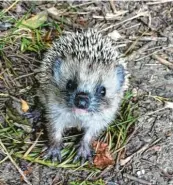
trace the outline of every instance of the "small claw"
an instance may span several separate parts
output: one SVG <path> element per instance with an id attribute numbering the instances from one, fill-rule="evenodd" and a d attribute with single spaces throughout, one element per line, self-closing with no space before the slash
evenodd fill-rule
<path id="1" fill-rule="evenodd" d="M 48 160 L 46 159 L 51 159 L 53 163 L 54 162 L 58 162 L 57 161 L 61 162 L 62 161 L 61 152 L 61 147 L 59 146 L 50 146 L 50 148 L 49 146 L 43 154 L 43 159 Z"/>
<path id="2" fill-rule="evenodd" d="M 93 153 L 88 145 L 81 145 L 78 150 L 77 154 L 74 159 L 73 162 L 74 163 L 75 163 L 80 160 L 81 165 L 83 165 L 88 159 L 89 163 L 93 164 L 91 163 L 93 163 L 93 158 L 92 160 Z"/>
<path id="3" fill-rule="evenodd" d="M 50 158 L 51 156 L 51 154 L 48 150 L 47 152 L 48 148 L 44 153 L 43 155 L 43 159 L 46 160 Z"/>
<path id="4" fill-rule="evenodd" d="M 56 149 L 56 151 L 53 151 L 52 156 L 52 161 L 55 162 L 59 161 L 60 163 L 62 161 L 61 152 L 61 150 L 60 149 Z"/>
<path id="5" fill-rule="evenodd" d="M 91 157 L 88 157 L 89 164 L 93 165 L 94 164 L 93 161 L 93 156 L 89 156 Z"/>
<path id="6" fill-rule="evenodd" d="M 44 153 L 47 149 L 48 151 L 48 146 L 45 146 L 41 151 L 41 153 Z"/>
<path id="7" fill-rule="evenodd" d="M 80 164 L 83 165 L 86 162 L 87 158 L 83 157 L 77 154 L 75 157 L 73 161 L 73 163 L 75 163 L 78 162 L 80 160 Z M 81 159 L 81 160 L 80 159 Z"/>
<path id="8" fill-rule="evenodd" d="M 23 117 L 28 119 L 32 119 L 31 118 L 35 121 L 33 122 L 38 122 L 38 120 L 39 120 L 41 116 L 41 112 L 38 110 L 32 110 L 34 111 L 30 111 L 23 113 Z"/>
<path id="9" fill-rule="evenodd" d="M 76 155 L 73 160 L 73 163 L 75 163 L 79 160 L 79 156 L 77 155 Z"/>
<path id="10" fill-rule="evenodd" d="M 80 164 L 83 165 L 84 165 L 85 161 L 86 163 L 87 158 L 83 157 L 82 158 Z"/>

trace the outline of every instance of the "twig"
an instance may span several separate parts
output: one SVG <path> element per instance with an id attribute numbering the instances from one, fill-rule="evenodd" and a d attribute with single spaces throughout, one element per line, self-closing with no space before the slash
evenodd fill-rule
<path id="1" fill-rule="evenodd" d="M 124 159 L 121 159 L 120 161 L 120 165 L 123 166 L 130 161 L 133 157 L 135 155 L 139 153 L 141 153 L 145 151 L 149 146 L 151 144 L 148 143 L 143 146 L 138 150 L 129 156 Z"/>
<path id="2" fill-rule="evenodd" d="M 154 54 L 164 50 L 168 48 L 171 48 L 173 46 L 168 46 L 164 47 L 159 50 L 154 51 L 154 52 L 144 56 L 137 59 L 134 60 L 137 61 L 138 61 L 153 55 Z M 154 45 L 154 42 L 151 42 L 151 45 L 153 43 Z"/>
<path id="3" fill-rule="evenodd" d="M 22 54 L 8 54 L 8 57 L 15 57 L 23 59 L 25 61 L 30 64 L 31 59 L 34 63 L 35 62 L 42 63 L 40 61 L 32 57 L 30 57 L 26 55 L 23 56 Z M 37 70 L 38 70 L 38 69 L 37 68 Z"/>
<path id="4" fill-rule="evenodd" d="M 154 46 L 156 47 L 148 48 L 147 51 L 159 49 L 163 47 L 164 46 Z"/>
<path id="5" fill-rule="evenodd" d="M 129 30 L 130 29 L 141 25 L 141 23 L 137 23 L 137 24 L 127 27 L 122 27 L 124 28 L 117 30 L 120 31 L 118 32 L 123 31 L 127 29 Z"/>
<path id="6" fill-rule="evenodd" d="M 2 13 L 6 13 L 7 12 L 12 8 L 14 7 L 12 6 L 14 6 L 21 0 L 16 0 L 13 4 L 6 9 L 3 10 Z"/>
<path id="7" fill-rule="evenodd" d="M 153 5 L 163 3 L 172 2 L 172 0 L 160 0 L 155 2 L 151 2 L 145 3 L 148 5 Z"/>
<path id="8" fill-rule="evenodd" d="M 37 143 L 40 137 L 43 132 L 41 130 L 40 133 L 39 132 L 38 136 L 34 142 L 31 146 L 25 153 L 23 156 L 24 158 L 27 157 L 28 154 L 30 153 Z"/>
<path id="9" fill-rule="evenodd" d="M 125 159 L 121 159 L 120 161 L 120 165 L 123 166 L 130 161 L 133 157 L 135 155 L 139 153 L 141 154 L 146 151 L 158 142 L 162 139 L 164 139 L 162 137 L 156 140 L 151 143 L 148 143 L 146 144 L 138 150 L 126 158 Z"/>
<path id="10" fill-rule="evenodd" d="M 141 161 L 142 161 L 146 163 L 146 162 L 151 165 L 154 166 L 162 172 L 160 173 L 163 173 L 166 177 L 171 178 L 173 177 L 173 175 L 171 175 L 167 173 L 161 168 L 157 165 L 150 161 L 145 159 L 141 159 Z"/>
<path id="11" fill-rule="evenodd" d="M 92 2 L 88 2 L 80 4 L 74 5 L 71 6 L 70 4 L 70 8 L 75 8 L 79 7 L 77 8 L 84 6 L 89 5 L 94 3 L 94 1 Z"/>
<path id="12" fill-rule="evenodd" d="M 1 68 L 2 72 L 0 74 L 1 77 L 7 70 L 7 67 L 6 69 L 2 69 L 2 66 Z"/>
<path id="13" fill-rule="evenodd" d="M 135 128 L 128 138 L 127 137 L 126 144 L 130 143 L 129 142 L 137 132 L 139 128 L 139 126 L 136 126 Z"/>
<path id="14" fill-rule="evenodd" d="M 129 179 L 137 182 L 143 184 L 148 185 L 152 185 L 152 183 L 150 183 L 150 182 L 143 179 L 141 179 L 126 173 L 124 173 L 123 176 Z"/>
<path id="15" fill-rule="evenodd" d="M 112 165 L 111 165 L 107 167 L 102 171 L 101 171 L 99 175 L 94 178 L 96 180 L 100 178 L 106 173 L 115 167 Z"/>
<path id="16" fill-rule="evenodd" d="M 128 55 L 126 54 L 130 52 L 128 51 L 132 51 L 132 50 L 135 46 L 141 37 L 143 37 L 143 35 L 148 31 L 144 31 L 146 32 L 143 32 L 141 36 L 137 37 L 136 39 L 131 45 L 125 52 L 125 55 Z M 141 52 L 141 47 L 138 51 L 138 54 L 140 50 Z M 142 49 L 144 47 L 143 45 Z"/>
<path id="17" fill-rule="evenodd" d="M 143 12 L 140 12 L 136 15 L 129 18 L 129 14 L 127 18 L 126 16 L 124 20 L 117 23 L 109 26 L 99 31 L 102 32 L 107 31 L 108 30 L 119 25 L 124 23 L 128 21 L 130 21 L 141 16 L 148 16 L 148 12 L 147 11 Z"/>
<path id="18" fill-rule="evenodd" d="M 3 149 L 10 160 L 15 167 L 21 175 L 22 176 L 24 181 L 29 185 L 32 185 L 27 179 L 24 173 L 23 172 L 15 162 L 11 156 L 8 152 L 6 148 L 2 142 L 0 138 L 0 144 Z"/>
<path id="19" fill-rule="evenodd" d="M 134 36 L 130 36 L 129 39 L 132 40 L 136 40 L 137 39 L 141 41 L 167 41 L 167 37 L 163 37 L 149 36 L 145 36 L 138 38 L 140 37 Z"/>
<path id="20" fill-rule="evenodd" d="M 155 113 L 159 112 L 168 108 L 172 108 L 165 103 L 165 106 L 154 111 L 149 112 L 140 117 L 140 118 L 143 117 L 155 114 Z"/>
<path id="21" fill-rule="evenodd" d="M 33 72 L 31 73 L 27 73 L 29 74 L 22 75 L 18 77 L 14 78 L 14 80 L 16 80 L 30 76 L 34 75 L 35 74 L 39 72 Z"/>
<path id="22" fill-rule="evenodd" d="M 151 149 L 154 145 L 163 139 L 162 137 L 161 137 L 157 139 L 151 143 L 151 145 L 143 152 L 146 152 Z"/>
<path id="23" fill-rule="evenodd" d="M 110 4 L 114 14 L 115 13 L 117 12 L 114 2 L 116 2 L 114 0 L 110 0 Z"/>
<path id="24" fill-rule="evenodd" d="M 82 27 L 80 25 L 73 23 L 71 23 L 65 20 L 62 21 L 62 18 L 59 16 L 63 14 L 61 13 L 65 13 L 63 12 L 59 13 L 57 9 L 54 7 L 50 8 L 47 10 L 49 16 L 50 16 L 54 19 L 60 22 L 64 22 L 62 23 L 67 25 L 68 26 L 69 26 L 73 28 L 79 29 Z"/>
<path id="25" fill-rule="evenodd" d="M 143 52 L 151 46 L 154 45 L 154 42 L 149 42 L 145 44 L 141 47 L 141 48 L 136 51 L 134 51 L 128 56 L 127 57 L 128 60 L 130 61 L 135 60 L 135 61 L 140 59 L 135 59 L 139 57 L 142 52 Z"/>
<path id="26" fill-rule="evenodd" d="M 162 64 L 167 66 L 172 69 L 173 69 L 173 63 L 170 62 L 166 60 L 155 54 L 156 55 L 152 55 L 152 58 L 157 60 Z"/>
<path id="27" fill-rule="evenodd" d="M 119 20 L 119 16 L 124 14 L 128 12 L 129 11 L 119 11 L 115 14 L 106 14 L 105 16 L 95 15 L 91 16 L 95 19 L 99 19 L 106 20 L 104 19 L 109 20 Z"/>
<path id="28" fill-rule="evenodd" d="M 90 14 L 90 12 L 65 12 L 67 13 L 62 13 L 61 16 L 74 15 L 83 15 Z"/>
<path id="29" fill-rule="evenodd" d="M 9 97 L 10 95 L 9 94 L 1 93 L 0 92 L 0 96 L 5 97 Z"/>

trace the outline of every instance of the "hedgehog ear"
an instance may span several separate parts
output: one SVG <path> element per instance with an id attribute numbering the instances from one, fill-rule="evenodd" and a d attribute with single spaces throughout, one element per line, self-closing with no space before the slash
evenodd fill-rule
<path id="1" fill-rule="evenodd" d="M 119 91 L 123 85 L 125 80 L 125 70 L 123 66 L 124 65 L 119 65 L 115 67 L 115 71 L 117 82 L 117 91 Z"/>
<path id="2" fill-rule="evenodd" d="M 60 68 L 62 61 L 62 60 L 58 58 L 57 57 L 53 63 L 52 68 L 52 74 L 53 76 L 57 76 L 59 74 Z"/>

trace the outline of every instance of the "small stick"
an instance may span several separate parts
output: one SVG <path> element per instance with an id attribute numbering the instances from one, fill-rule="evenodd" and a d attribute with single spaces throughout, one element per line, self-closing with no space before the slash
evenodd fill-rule
<path id="1" fill-rule="evenodd" d="M 0 144 L 3 149 L 10 160 L 15 167 L 21 175 L 22 176 L 24 181 L 29 185 L 32 185 L 27 179 L 24 173 L 23 172 L 15 162 L 11 156 L 8 152 L 6 148 L 2 142 L 0 138 Z"/>
<path id="2" fill-rule="evenodd" d="M 39 132 L 38 136 L 34 142 L 31 146 L 25 153 L 23 156 L 24 158 L 27 157 L 28 154 L 30 153 L 37 143 L 40 137 L 43 132 L 41 130 L 40 133 Z"/>
<path id="3" fill-rule="evenodd" d="M 164 46 L 160 49 L 155 51 L 154 52 L 144 56 L 137 59 L 134 60 L 137 61 L 138 61 L 151 56 L 154 54 L 167 49 L 173 47 L 171 46 Z M 154 44 L 154 42 L 149 42 L 152 43 Z"/>
<path id="4" fill-rule="evenodd" d="M 127 29 L 129 30 L 130 29 L 141 25 L 141 23 L 137 23 L 137 24 L 127 27 L 120 29 L 119 28 L 119 32 Z"/>
<path id="5" fill-rule="evenodd" d="M 80 4 L 74 5 L 71 6 L 71 4 L 69 9 L 72 8 L 78 8 L 83 6 L 87 6 L 94 3 L 94 1 L 92 2 L 88 2 Z"/>
<path id="6" fill-rule="evenodd" d="M 80 25 L 73 23 L 71 23 L 65 20 L 62 21 L 61 17 L 60 17 L 55 14 L 57 14 L 56 10 L 57 12 L 57 9 L 53 7 L 54 8 L 49 8 L 47 11 L 49 16 L 50 16 L 54 19 L 60 22 L 64 22 L 62 23 L 67 25 L 68 26 L 69 26 L 73 28 L 80 29 L 81 28 Z M 55 11 L 53 14 L 52 11 L 49 10 L 52 9 Z M 63 11 L 61 14 L 61 16 L 63 12 L 64 13 Z"/>
<path id="7" fill-rule="evenodd" d="M 119 25 L 124 23 L 128 21 L 130 21 L 136 18 L 143 16 L 148 16 L 148 12 L 147 11 L 143 12 L 140 12 L 136 15 L 129 18 L 129 14 L 127 18 L 126 16 L 125 19 L 115 24 L 109 26 L 99 31 L 99 32 L 103 32 L 108 30 Z"/>
<path id="8" fill-rule="evenodd" d="M 120 165 L 123 166 L 127 163 L 132 159 L 134 155 L 141 153 L 142 153 L 151 145 L 148 143 L 143 146 L 137 151 L 124 159 L 121 159 L 120 161 Z"/>
<path id="9" fill-rule="evenodd" d="M 13 79 L 16 80 L 30 76 L 31 76 L 37 73 L 38 72 L 33 72 L 31 73 L 30 73 L 16 77 L 16 78 Z"/>
<path id="10" fill-rule="evenodd" d="M 21 0 L 16 0 L 13 4 L 6 9 L 3 10 L 2 13 L 6 13 L 7 12 Z"/>
<path id="11" fill-rule="evenodd" d="M 99 179 L 100 178 L 106 173 L 115 167 L 112 165 L 110 165 L 107 167 L 102 171 L 101 172 L 95 179 Z"/>
<path id="12" fill-rule="evenodd" d="M 117 12 L 114 2 L 116 2 L 114 0 L 110 0 L 110 4 L 114 14 L 115 13 Z"/>
<path id="13" fill-rule="evenodd" d="M 105 20 L 103 19 L 110 20 L 116 20 L 120 18 L 118 17 L 128 12 L 126 11 L 120 11 L 116 12 L 116 14 L 108 14 L 104 16 L 96 15 L 91 16 L 95 19 L 100 19 Z"/>
<path id="14" fill-rule="evenodd" d="M 139 40 L 146 32 L 147 31 L 143 32 L 141 36 L 139 37 L 137 37 L 137 38 L 125 52 L 125 54 L 126 56 L 128 52 L 129 54 L 129 50 L 130 51 L 134 48 L 136 44 Z M 141 47 L 138 51 L 138 52 L 141 51 Z M 142 48 L 143 51 L 143 47 L 145 47 L 144 45 Z M 147 47 L 148 47 L 148 46 L 147 45 Z"/>
<path id="15" fill-rule="evenodd" d="M 151 57 L 157 60 L 162 64 L 167 66 L 172 69 L 173 69 L 173 63 L 170 62 L 166 60 L 155 54 L 156 55 L 154 55 Z"/>
<path id="16" fill-rule="evenodd" d="M 143 184 L 147 185 L 151 185 L 153 184 L 143 179 L 141 179 L 126 173 L 124 173 L 123 176 L 129 179 L 137 182 Z"/>
<path id="17" fill-rule="evenodd" d="M 163 3 L 172 2 L 172 0 L 160 0 L 155 2 L 151 2 L 145 3 L 148 5 L 153 5 Z"/>
<path id="18" fill-rule="evenodd" d="M 140 54 L 146 50 L 155 43 L 153 42 L 149 42 L 145 44 L 140 48 L 136 51 L 134 51 L 128 56 L 127 57 L 129 61 L 133 60 L 137 61 L 135 59 L 140 56 Z M 137 60 L 139 60 L 138 58 Z"/>
<path id="19" fill-rule="evenodd" d="M 144 36 L 140 38 L 136 36 L 130 36 L 129 39 L 132 40 L 136 40 L 137 39 L 141 41 L 167 41 L 167 37 L 163 37 L 149 36 Z"/>
<path id="20" fill-rule="evenodd" d="M 0 92 L 0 96 L 5 97 L 9 97 L 10 95 L 9 94 L 1 93 Z"/>

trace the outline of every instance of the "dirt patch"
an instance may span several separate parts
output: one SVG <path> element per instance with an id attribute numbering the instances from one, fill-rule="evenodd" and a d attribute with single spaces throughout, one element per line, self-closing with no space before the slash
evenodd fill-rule
<path id="1" fill-rule="evenodd" d="M 30 6 L 35 6 L 32 13 L 39 12 L 53 6 L 67 9 L 69 6 L 81 7 L 80 12 L 78 8 L 77 13 L 71 15 L 67 14 L 66 21 L 63 26 L 66 31 L 83 27 L 100 27 L 99 30 L 105 34 L 111 33 L 112 31 L 117 30 L 121 37 L 118 41 L 120 45 L 120 50 L 125 53 L 127 58 L 129 71 L 131 75 L 130 80 L 130 88 L 134 95 L 133 101 L 137 102 L 138 107 L 133 113 L 139 115 L 135 128 L 130 139 L 125 148 L 125 153 L 124 158 L 131 156 L 130 160 L 122 166 L 118 163 L 98 173 L 90 172 L 85 170 L 77 170 L 47 167 L 42 165 L 34 164 L 24 161 L 15 161 L 23 166 L 31 166 L 32 170 L 27 176 L 28 180 L 34 185 L 61 184 L 69 184 L 73 181 L 89 180 L 93 182 L 100 178 L 104 180 L 106 184 L 113 185 L 122 185 L 126 184 L 131 185 L 149 184 L 158 185 L 173 185 L 173 109 L 164 107 L 166 101 L 170 102 L 173 101 L 173 73 L 172 69 L 173 61 L 173 3 L 171 2 L 132 2 L 114 2 L 113 4 L 109 2 L 78 2 L 71 1 L 64 3 L 53 3 L 39 2 L 34 4 L 31 2 L 20 2 L 19 5 L 9 11 L 9 16 L 16 16 L 17 19 L 27 11 Z M 0 107 L 2 114 L 0 117 L 0 122 L 4 124 L 4 118 L 5 110 L 4 103 L 8 97 L 4 96 L 9 93 L 21 96 L 26 99 L 34 106 L 33 97 L 36 95 L 27 92 L 36 84 L 34 76 L 38 65 L 42 57 L 40 52 L 37 56 L 27 52 L 24 58 L 18 54 L 18 58 L 12 55 L 19 52 L 19 40 L 17 40 L 14 49 L 7 45 L 4 49 L 5 54 L 12 59 L 13 63 L 3 59 L 0 63 L 1 68 L 6 80 L 6 85 L 0 81 L 0 93 L 4 95 L 0 97 Z M 0 184 L 26 184 L 21 181 L 20 175 L 11 163 L 6 161 L 0 165 Z M 8 72 L 7 65 L 11 65 L 10 70 L 13 70 L 19 74 L 20 78 L 15 79 L 11 79 Z M 3 1 L 0 5 L 3 9 L 8 8 L 10 4 Z M 169 65 L 162 63 L 158 57 L 167 61 Z M 0 36 L 3 35 L 6 30 L 0 31 Z M 30 74 L 27 77 L 21 75 Z M 49 22 L 53 20 L 49 17 Z M 2 151 L 2 160 L 4 156 Z"/>

